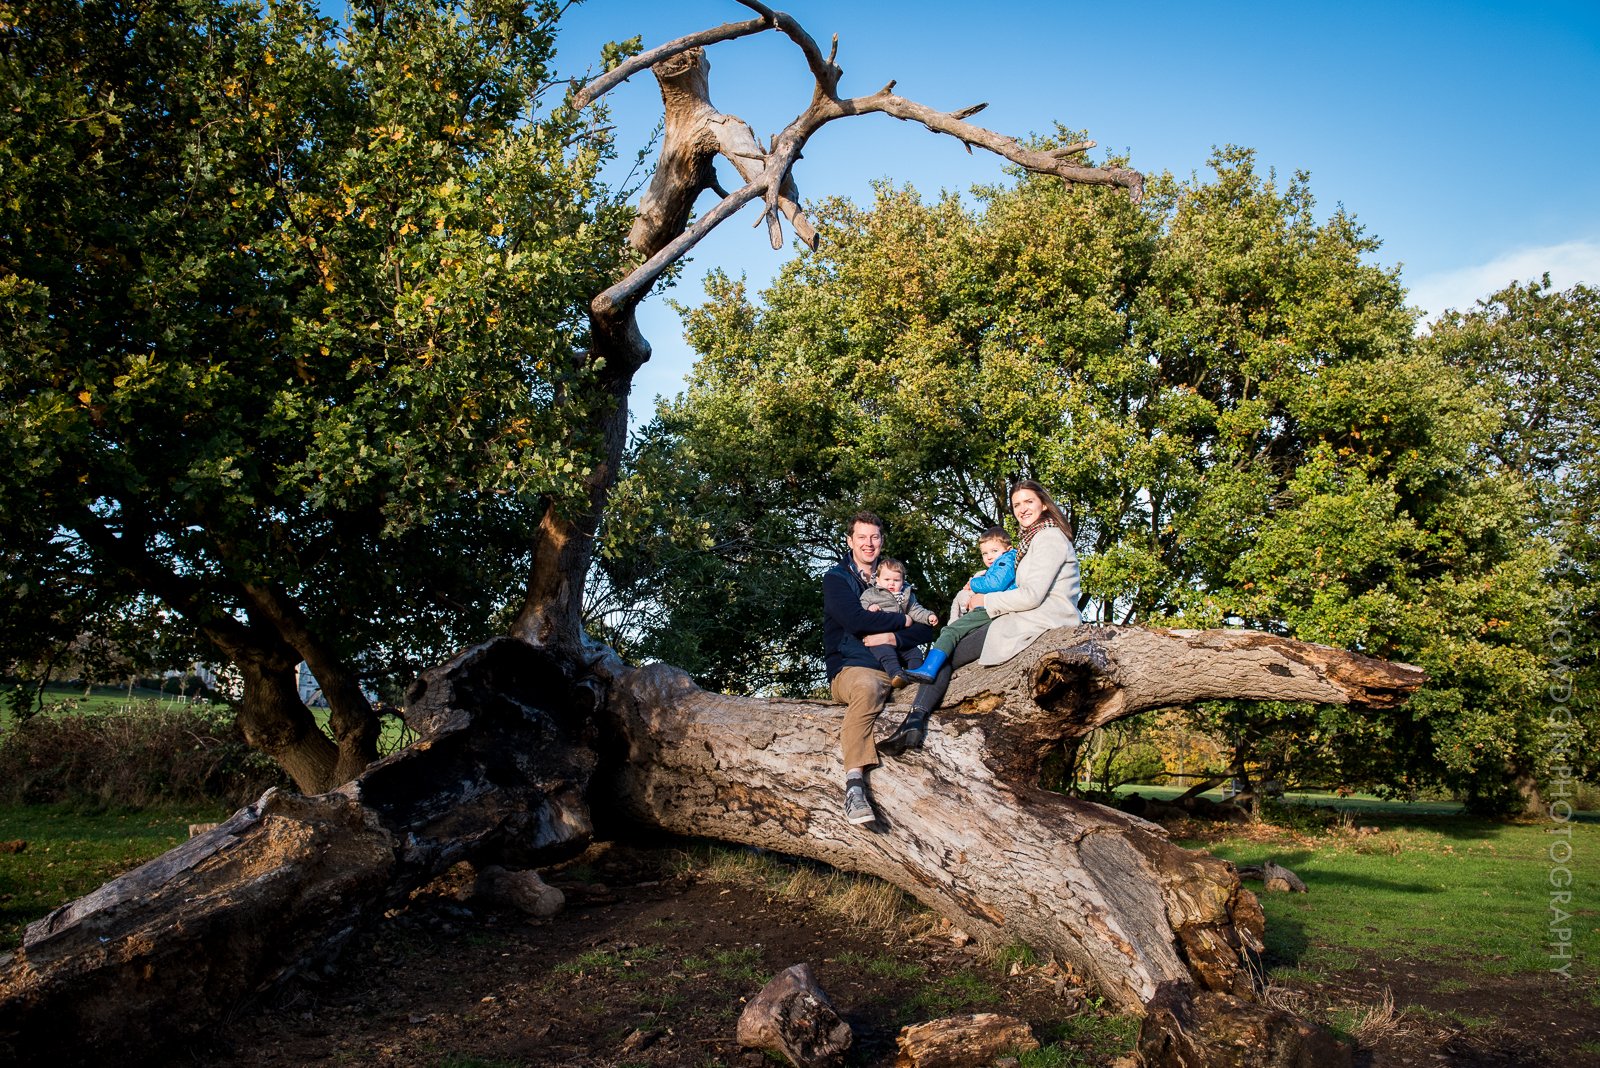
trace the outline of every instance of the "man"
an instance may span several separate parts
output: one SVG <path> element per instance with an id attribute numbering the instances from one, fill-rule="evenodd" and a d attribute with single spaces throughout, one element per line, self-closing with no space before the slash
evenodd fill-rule
<path id="1" fill-rule="evenodd" d="M 834 700 L 847 706 L 841 738 L 846 778 L 844 805 L 846 819 L 853 824 L 869 824 L 877 818 L 866 792 L 866 771 L 879 763 L 872 729 L 892 690 L 891 681 L 867 646 L 890 643 L 903 650 L 930 641 L 934 636 L 933 627 L 914 623 L 902 613 L 864 609 L 860 597 L 873 583 L 884 540 L 882 521 L 874 513 L 861 511 L 847 522 L 847 550 L 840 562 L 823 575 L 824 635 L 826 670 Z"/>

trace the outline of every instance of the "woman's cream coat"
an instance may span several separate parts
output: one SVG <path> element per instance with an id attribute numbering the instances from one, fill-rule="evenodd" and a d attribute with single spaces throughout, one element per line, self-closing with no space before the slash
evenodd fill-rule
<path id="1" fill-rule="evenodd" d="M 1056 527 L 1047 527 L 1034 535 L 1027 552 L 1017 566 L 1015 589 L 985 595 L 983 606 L 992 618 L 978 663 L 989 667 L 1004 662 L 1023 650 L 1045 631 L 1055 628 L 1080 625 L 1081 621 L 1077 605 L 1080 591 L 1078 565 L 1073 547 L 1063 531 Z"/>

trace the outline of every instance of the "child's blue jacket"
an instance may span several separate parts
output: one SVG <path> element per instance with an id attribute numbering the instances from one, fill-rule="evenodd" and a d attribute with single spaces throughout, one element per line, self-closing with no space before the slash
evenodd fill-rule
<path id="1" fill-rule="evenodd" d="M 982 575 L 975 576 L 970 581 L 970 586 L 973 592 L 979 594 L 989 594 L 1009 590 L 1015 587 L 1016 549 L 1010 549 L 1001 554 Z"/>

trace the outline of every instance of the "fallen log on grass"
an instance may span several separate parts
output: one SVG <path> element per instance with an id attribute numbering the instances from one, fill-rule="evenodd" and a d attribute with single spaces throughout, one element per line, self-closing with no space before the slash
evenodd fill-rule
<path id="1" fill-rule="evenodd" d="M 425 675 L 408 713 L 422 739 L 345 786 L 312 798 L 273 794 L 214 829 L 31 926 L 19 952 L 0 962 L 0 1053 L 17 1060 L 92 1061 L 115 1049 L 120 1062 L 158 1059 L 169 1045 L 204 1032 L 245 1000 L 288 974 L 325 966 L 358 926 L 403 903 L 409 891 L 461 860 L 522 866 L 555 859 L 589 838 L 591 811 L 680 832 L 771 848 L 882 877 L 992 940 L 1024 942 L 1070 961 L 1116 1005 L 1138 1011 L 1163 983 L 1253 997 L 1243 954 L 1260 942 L 1259 906 L 1226 862 L 1172 845 L 1159 827 L 1107 808 L 1050 794 L 1036 786 L 1041 756 L 1100 717 L 1216 696 L 1385 703 L 1421 680 L 1421 673 L 1303 644 L 1224 632 L 1181 633 L 1108 628 L 1055 632 L 1006 665 L 961 673 L 925 749 L 878 771 L 873 785 L 886 822 L 874 830 L 849 825 L 840 818 L 839 706 L 813 701 L 769 701 L 704 693 L 671 667 L 628 669 L 606 654 L 579 664 L 509 638 L 488 643 Z M 1186 688 L 1174 688 L 1153 657 L 1189 656 Z"/>
<path id="2" fill-rule="evenodd" d="M 1251 998 L 1254 984 L 1244 954 L 1259 948 L 1264 921 L 1257 903 L 1225 861 L 1171 844 L 1161 827 L 1121 812 L 1040 789 L 1039 764 L 1063 741 L 1144 710 L 1225 697 L 1388 705 L 1421 682 L 1422 672 L 1333 649 L 1242 631 L 1189 632 L 1110 627 L 1052 631 L 1011 662 L 958 674 L 922 751 L 886 763 L 870 776 L 881 823 L 854 827 L 841 819 L 840 706 L 816 701 L 755 701 L 700 691 L 678 670 L 660 665 L 630 671 L 611 688 L 609 734 L 627 740 L 628 751 L 616 764 L 614 793 L 631 818 L 673 831 L 759 846 L 882 877 L 991 943 L 1020 942 L 1070 962 L 1114 1004 L 1136 1012 L 1168 981 Z"/>
<path id="3" fill-rule="evenodd" d="M 425 737 L 340 788 L 310 798 L 274 790 L 226 821 L 28 926 L 21 948 L 0 960 L 0 1063 L 162 1063 L 170 1045 L 203 1035 L 245 1000 L 288 976 L 331 970 L 341 947 L 360 926 L 405 903 L 408 893 L 462 860 L 526 860 L 582 849 L 592 832 L 586 794 L 595 760 L 579 691 L 560 664 L 518 642 L 505 640 L 478 647 L 429 675 L 410 711 Z"/>

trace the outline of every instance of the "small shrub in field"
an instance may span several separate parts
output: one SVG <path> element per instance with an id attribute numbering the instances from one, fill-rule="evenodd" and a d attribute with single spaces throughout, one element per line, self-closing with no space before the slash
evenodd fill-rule
<path id="1" fill-rule="evenodd" d="M 255 799 L 269 786 L 286 784 L 281 772 L 271 761 L 247 747 L 228 707 L 217 705 L 167 705 L 151 700 L 117 712 L 76 712 L 35 716 L 0 735 L 0 803 L 63 803 L 102 807 L 217 801 L 237 806 Z"/>

